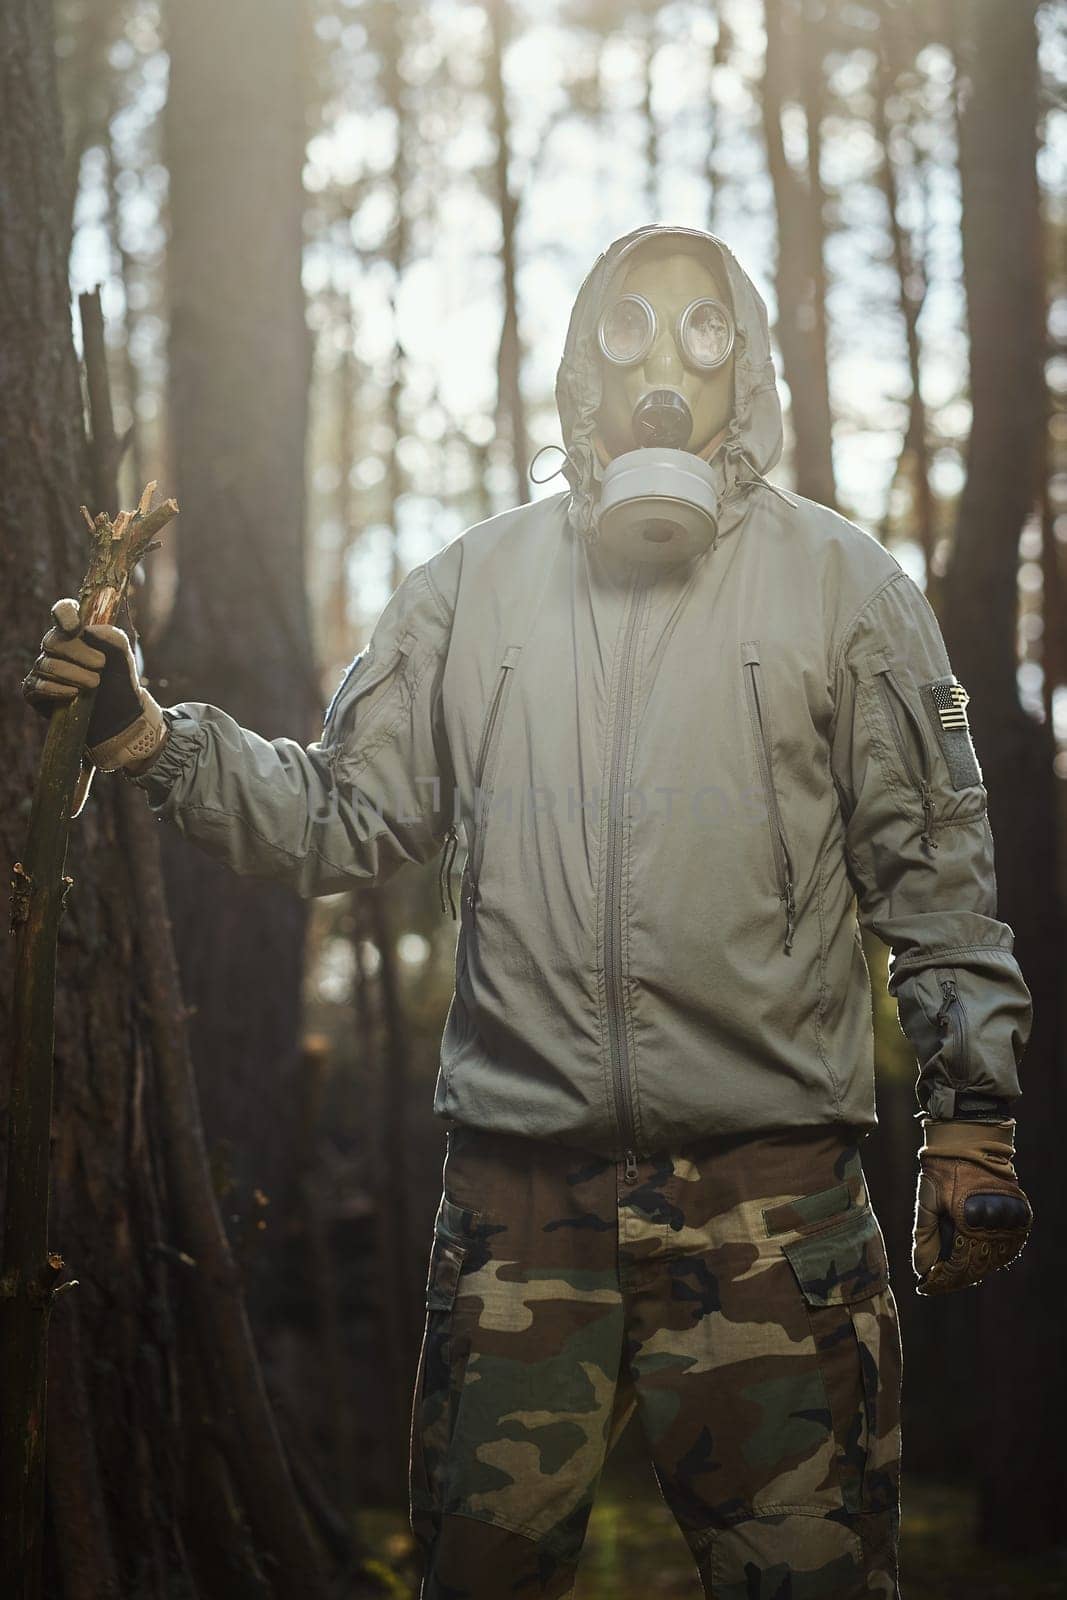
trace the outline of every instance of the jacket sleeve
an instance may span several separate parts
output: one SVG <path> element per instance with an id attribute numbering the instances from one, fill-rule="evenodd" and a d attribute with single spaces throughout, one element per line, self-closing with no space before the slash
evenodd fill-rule
<path id="1" fill-rule="evenodd" d="M 200 847 L 240 874 L 281 879 L 305 898 L 337 891 L 357 881 L 386 881 L 405 861 L 426 862 L 438 852 L 451 822 L 453 783 L 441 712 L 442 676 L 451 628 L 451 613 L 424 566 L 414 569 L 392 595 L 365 650 L 352 662 L 328 709 L 321 740 L 305 747 L 286 737 L 269 742 L 211 705 L 185 703 L 166 710 L 170 738 L 152 769 L 135 781 L 147 791 L 152 810 Z"/>
<path id="2" fill-rule="evenodd" d="M 1014 932 L 997 917 L 997 893 L 986 795 L 966 716 L 967 696 L 953 674 L 934 613 L 918 586 L 901 571 L 885 581 L 848 627 L 831 668 L 836 708 L 831 760 L 845 824 L 846 855 L 861 922 L 891 948 L 889 990 L 897 1001 L 899 1020 L 919 1059 L 917 1097 L 922 1109 L 937 1120 L 967 1115 L 967 1095 L 1010 1100 L 1020 1093 L 1017 1070 L 1031 1028 L 1031 997 L 1012 952 Z"/>

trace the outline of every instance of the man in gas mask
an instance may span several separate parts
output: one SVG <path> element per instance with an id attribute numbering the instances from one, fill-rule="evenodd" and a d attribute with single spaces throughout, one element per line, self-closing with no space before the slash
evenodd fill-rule
<path id="1" fill-rule="evenodd" d="M 724 244 L 692 229 L 645 228 L 617 242 L 595 263 L 574 308 L 557 385 L 569 490 L 474 527 L 404 579 L 330 704 L 321 743 L 266 742 L 212 706 L 155 707 L 117 630 L 77 630 L 76 610 L 61 602 L 26 691 L 41 706 L 101 680 L 88 742 L 101 764 L 131 770 L 157 814 L 237 870 L 282 878 L 307 896 L 378 878 L 439 853 L 449 894 L 458 820 L 465 834 L 455 992 L 446 1022 L 434 1109 L 449 1127 L 444 1182 L 429 1262 L 424 1339 L 411 1420 L 411 1522 L 426 1559 L 423 1600 L 569 1595 L 605 1451 L 636 1407 L 662 1490 L 688 1542 L 708 1596 L 847 1597 L 897 1594 L 899 1339 L 882 1238 L 864 1182 L 858 1144 L 875 1122 L 870 989 L 858 928 L 872 928 L 894 951 L 890 986 L 920 1063 L 917 1095 L 924 1124 L 913 1257 L 921 1294 L 969 1286 L 1017 1256 L 1032 1218 L 1012 1165 L 1017 1066 L 1030 1026 L 1030 999 L 997 912 L 986 798 L 958 685 L 929 604 L 888 552 L 840 516 L 768 485 L 783 439 L 765 312 L 755 288 Z"/>

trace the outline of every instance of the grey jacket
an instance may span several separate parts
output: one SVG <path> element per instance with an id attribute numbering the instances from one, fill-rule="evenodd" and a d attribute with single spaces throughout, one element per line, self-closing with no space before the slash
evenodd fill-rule
<path id="1" fill-rule="evenodd" d="M 893 949 L 890 987 L 919 1062 L 918 1103 L 935 1117 L 952 1117 L 960 1091 L 1013 1098 L 1032 1008 L 1005 923 L 999 922 L 986 795 L 944 643 L 925 596 L 876 540 L 826 508 L 773 491 L 762 478 L 780 456 L 782 428 L 763 303 L 722 242 L 697 234 L 726 271 L 737 323 L 735 419 L 715 459 L 723 507 L 713 548 L 678 570 L 620 569 L 597 543 L 598 464 L 591 442 L 601 382 L 594 335 L 598 309 L 633 244 L 653 230 L 640 230 L 601 256 L 576 300 L 557 386 L 570 490 L 472 527 L 402 581 L 331 703 L 320 742 L 266 741 L 207 704 L 170 708 L 171 741 L 143 783 L 155 811 L 238 872 L 281 878 L 306 897 L 389 876 L 406 861 L 427 862 L 464 835 L 455 988 L 443 1035 L 434 1112 L 459 1123 L 559 1140 L 617 1157 L 656 1152 L 705 1135 L 835 1123 L 860 1130 L 875 1124 L 871 998 L 859 927 L 869 927 Z"/>

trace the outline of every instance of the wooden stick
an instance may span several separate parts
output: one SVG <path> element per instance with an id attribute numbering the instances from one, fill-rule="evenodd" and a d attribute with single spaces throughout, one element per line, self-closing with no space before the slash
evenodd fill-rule
<path id="1" fill-rule="evenodd" d="M 0 1294 L 0 1507 L 5 1533 L 0 1542 L 0 1595 L 36 1600 L 40 1592 L 44 1480 L 45 1387 L 48 1320 L 54 1295 L 70 1285 L 58 1283 L 64 1262 L 48 1249 L 49 1142 L 52 1102 L 56 955 L 59 921 L 71 881 L 64 873 L 69 828 L 93 697 L 84 692 L 52 713 L 37 780 L 22 860 L 15 863 L 11 903 L 15 953 L 12 1072 L 9 1117 L 6 1202 Z M 110 622 L 124 600 L 132 571 L 179 508 L 172 499 L 149 511 L 154 485 L 148 486 L 137 511 L 93 518 L 82 508 L 90 529 L 90 561 L 78 598 L 82 622 Z"/>

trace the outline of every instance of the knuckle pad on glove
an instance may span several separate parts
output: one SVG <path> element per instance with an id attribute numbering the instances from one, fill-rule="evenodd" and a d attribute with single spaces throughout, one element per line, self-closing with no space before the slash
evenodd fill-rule
<path id="1" fill-rule="evenodd" d="M 968 1196 L 963 1206 L 963 1219 L 968 1226 L 978 1229 L 1017 1229 L 1025 1227 L 1029 1220 L 1029 1207 L 1021 1197 L 1000 1193 L 979 1193 Z"/>

